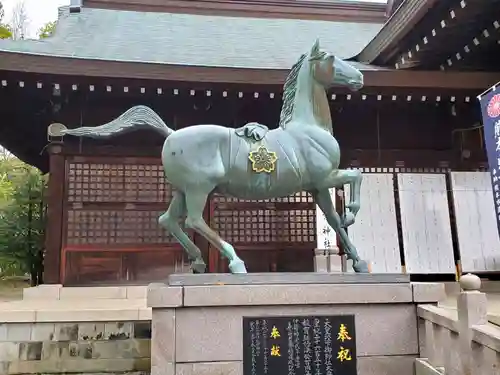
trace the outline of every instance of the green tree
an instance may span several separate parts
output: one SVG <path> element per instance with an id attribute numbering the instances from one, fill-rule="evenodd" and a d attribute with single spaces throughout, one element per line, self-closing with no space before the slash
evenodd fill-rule
<path id="1" fill-rule="evenodd" d="M 14 191 L 14 187 L 12 182 L 9 178 L 9 173 L 15 166 L 17 159 L 2 155 L 0 158 L 0 210 L 9 204 L 11 198 Z"/>
<path id="2" fill-rule="evenodd" d="M 10 28 L 9 26 L 2 23 L 3 17 L 4 15 L 4 11 L 2 3 L 0 1 L 0 39 L 7 39 L 12 37 L 12 33 Z"/>
<path id="3" fill-rule="evenodd" d="M 31 285 L 37 285 L 43 282 L 43 264 L 45 221 L 45 206 L 43 200 L 45 185 L 45 179 L 37 169 L 25 164 L 14 158 L 8 158 L 9 160 L 4 159 L 1 164 L 0 173 L 3 182 L 1 194 L 6 197 L 0 209 L 0 263 L 5 267 L 17 268 L 24 273 L 29 273 L 31 277 Z"/>
<path id="4" fill-rule="evenodd" d="M 55 31 L 57 21 L 51 21 L 53 22 L 49 22 L 39 29 L 38 34 L 39 38 L 42 39 L 52 36 Z"/>
<path id="5" fill-rule="evenodd" d="M 12 36 L 12 34 L 9 27 L 6 25 L 0 24 L 0 39 L 10 39 Z"/>

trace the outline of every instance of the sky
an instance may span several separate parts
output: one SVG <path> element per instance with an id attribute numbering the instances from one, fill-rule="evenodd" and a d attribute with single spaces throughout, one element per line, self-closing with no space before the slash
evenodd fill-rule
<path id="1" fill-rule="evenodd" d="M 27 37 L 34 38 L 37 36 L 37 32 L 42 26 L 48 22 L 56 20 L 58 15 L 58 7 L 70 4 L 70 0 L 24 0 L 29 19 L 28 32 Z M 8 23 L 12 16 L 12 10 L 14 7 L 20 0 L 0 0 L 2 3 L 5 11 L 4 22 Z"/>
<path id="2" fill-rule="evenodd" d="M 29 18 L 28 33 L 27 37 L 31 38 L 35 38 L 39 29 L 48 22 L 56 20 L 58 12 L 58 7 L 70 4 L 70 0 L 24 0 L 28 15 Z M 3 4 L 5 12 L 4 22 L 9 22 L 11 18 L 12 10 L 17 3 L 23 0 L 0 0 Z M 361 0 L 361 1 L 382 3 L 386 3 L 388 0 Z"/>

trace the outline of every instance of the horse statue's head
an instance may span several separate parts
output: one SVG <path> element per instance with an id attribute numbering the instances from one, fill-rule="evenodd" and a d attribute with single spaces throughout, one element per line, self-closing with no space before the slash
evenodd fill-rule
<path id="1" fill-rule="evenodd" d="M 320 123 L 331 131 L 331 116 L 325 91 L 333 85 L 347 87 L 353 91 L 363 88 L 363 74 L 353 66 L 332 54 L 320 49 L 319 40 L 317 40 L 310 51 L 301 55 L 299 59 L 293 66 L 285 82 L 283 92 L 283 103 L 279 125 L 283 128 L 294 119 L 300 118 L 300 122 L 306 122 L 315 117 L 315 121 Z"/>
<path id="2" fill-rule="evenodd" d="M 363 86 L 363 74 L 357 69 L 347 62 L 320 48 L 319 40 L 316 41 L 310 52 L 308 57 L 311 67 L 312 77 L 320 84 L 324 87 L 327 88 L 334 85 L 347 87 L 352 90 L 360 90 Z"/>

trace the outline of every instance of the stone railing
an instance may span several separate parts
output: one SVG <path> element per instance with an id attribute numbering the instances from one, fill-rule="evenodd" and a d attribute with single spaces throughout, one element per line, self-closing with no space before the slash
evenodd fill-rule
<path id="1" fill-rule="evenodd" d="M 462 291 L 458 297 L 457 310 L 441 308 L 433 305 L 418 305 L 420 353 L 422 358 L 416 359 L 416 375 L 500 375 L 500 327 L 488 322 L 486 293 L 479 292 L 481 280 L 476 276 L 468 274 L 461 278 L 460 283 Z"/>

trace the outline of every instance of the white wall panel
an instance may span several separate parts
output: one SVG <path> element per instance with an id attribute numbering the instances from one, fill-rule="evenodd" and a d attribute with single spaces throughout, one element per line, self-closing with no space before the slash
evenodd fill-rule
<path id="1" fill-rule="evenodd" d="M 455 268 L 448 203 L 446 188 L 446 179 L 444 174 L 404 174 L 398 174 L 398 185 L 401 213 L 401 221 L 403 236 L 403 241 L 406 269 L 408 273 L 420 274 L 441 273 L 455 273 Z"/>
<path id="2" fill-rule="evenodd" d="M 319 249 L 326 249 L 333 248 L 336 244 L 336 234 L 334 230 L 328 224 L 325 216 L 319 207 L 320 206 L 316 206 L 316 213 L 317 247 Z M 330 189 L 330 194 L 335 208 L 335 202 L 336 189 Z"/>
<path id="3" fill-rule="evenodd" d="M 387 173 L 364 173 L 361 191 L 361 208 L 356 218 L 356 222 L 348 228 L 348 233 L 351 240 L 356 247 L 361 257 L 369 262 L 373 273 L 398 273 L 402 272 L 398 235 L 394 195 L 393 174 Z M 346 203 L 349 203 L 350 190 L 349 185 L 345 185 L 345 195 Z"/>
<path id="4" fill-rule="evenodd" d="M 451 172 L 451 179 L 452 189 L 460 256 L 463 272 L 500 271 L 500 242 L 497 229 L 490 174 L 489 172 Z"/>

